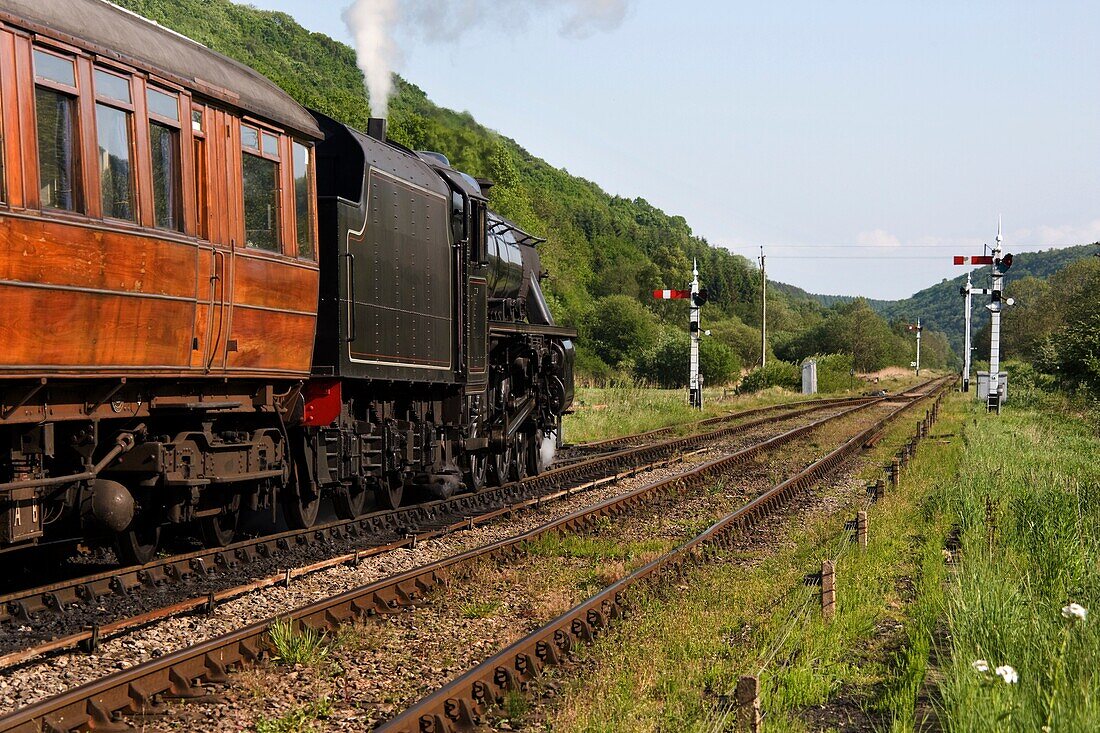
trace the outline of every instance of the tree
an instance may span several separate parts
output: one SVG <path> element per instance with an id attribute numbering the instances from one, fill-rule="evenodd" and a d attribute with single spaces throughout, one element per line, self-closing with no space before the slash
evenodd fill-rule
<path id="1" fill-rule="evenodd" d="M 593 351 L 607 364 L 618 367 L 623 365 L 626 360 L 636 358 L 653 344 L 658 333 L 654 318 L 635 298 L 624 295 L 612 295 L 598 301 L 586 325 L 585 337 Z"/>

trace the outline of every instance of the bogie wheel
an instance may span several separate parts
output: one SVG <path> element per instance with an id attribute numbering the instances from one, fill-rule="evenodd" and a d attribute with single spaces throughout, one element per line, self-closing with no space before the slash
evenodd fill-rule
<path id="1" fill-rule="evenodd" d="M 396 509 L 400 507 L 403 498 L 404 485 L 400 474 L 390 474 L 385 477 L 376 490 L 377 497 L 379 505 L 386 509 Z"/>
<path id="2" fill-rule="evenodd" d="M 222 507 L 222 511 L 217 515 L 206 517 L 202 517 L 199 521 L 200 532 L 205 546 L 210 548 L 225 547 L 231 543 L 235 535 L 240 516 L 241 496 L 239 492 L 234 492 L 231 500 Z"/>
<path id="3" fill-rule="evenodd" d="M 333 504 L 336 515 L 341 519 L 353 519 L 361 516 L 364 512 L 368 490 L 362 481 L 354 481 L 349 485 L 343 486 L 333 493 Z"/>
<path id="4" fill-rule="evenodd" d="M 125 566 L 146 564 L 156 557 L 160 536 L 160 526 L 152 523 L 143 521 L 139 517 L 128 529 L 116 535 L 115 548 L 116 554 L 121 565 Z"/>

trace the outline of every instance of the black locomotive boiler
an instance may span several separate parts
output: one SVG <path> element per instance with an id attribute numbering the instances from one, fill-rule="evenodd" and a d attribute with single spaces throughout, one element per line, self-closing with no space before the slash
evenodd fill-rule
<path id="1" fill-rule="evenodd" d="M 384 120 L 372 120 L 367 134 L 315 113 L 325 138 L 317 146 L 321 284 L 313 374 L 301 397 L 301 482 L 333 494 L 340 515 L 352 516 L 360 512 L 368 494 L 376 494 L 384 506 L 398 507 L 407 488 L 418 487 L 432 497 L 446 497 L 458 490 L 497 485 L 543 471 L 561 435 L 561 416 L 573 400 L 574 331 L 555 326 L 541 289 L 542 269 L 535 245 L 541 242 L 489 210 L 482 183 L 452 168 L 443 154 L 411 151 L 386 140 Z"/>

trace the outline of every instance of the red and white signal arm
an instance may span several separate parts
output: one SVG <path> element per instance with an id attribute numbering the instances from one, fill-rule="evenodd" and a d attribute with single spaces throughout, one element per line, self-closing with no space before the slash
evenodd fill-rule
<path id="1" fill-rule="evenodd" d="M 988 255 L 984 255 L 980 256 L 953 256 L 954 265 L 993 265 L 993 257 Z"/>
<path id="2" fill-rule="evenodd" d="M 661 289 L 653 290 L 653 297 L 656 299 L 689 299 L 691 296 L 691 290 Z"/>

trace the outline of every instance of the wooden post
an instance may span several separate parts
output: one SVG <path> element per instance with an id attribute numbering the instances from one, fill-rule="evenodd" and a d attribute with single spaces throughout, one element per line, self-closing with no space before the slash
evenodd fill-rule
<path id="1" fill-rule="evenodd" d="M 735 691 L 735 700 L 738 707 L 739 726 L 741 730 L 746 730 L 752 733 L 760 733 L 762 726 L 762 719 L 760 703 L 760 686 L 759 679 L 754 676 L 740 676 Z"/>
<path id="2" fill-rule="evenodd" d="M 886 485 L 884 479 L 877 479 L 876 482 L 876 492 L 879 497 L 885 496 L 886 490 L 885 491 Z"/>
<path id="3" fill-rule="evenodd" d="M 868 543 L 868 516 L 866 511 L 858 511 L 856 520 L 858 544 L 862 550 L 866 551 Z"/>
<path id="4" fill-rule="evenodd" d="M 824 620 L 829 621 L 835 616 L 836 603 L 835 575 L 833 562 L 829 560 L 822 561 L 822 578 L 821 593 L 822 615 Z"/>
<path id="5" fill-rule="evenodd" d="M 891 484 L 892 488 L 896 489 L 900 487 L 901 463 L 900 459 L 898 457 L 894 457 L 892 463 L 890 474 Z"/>

